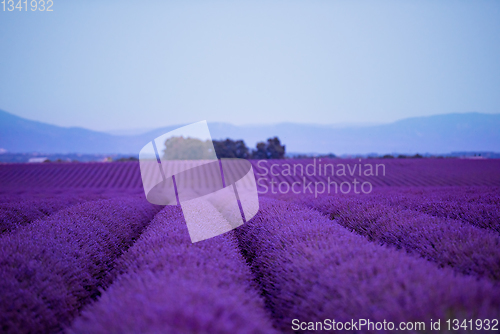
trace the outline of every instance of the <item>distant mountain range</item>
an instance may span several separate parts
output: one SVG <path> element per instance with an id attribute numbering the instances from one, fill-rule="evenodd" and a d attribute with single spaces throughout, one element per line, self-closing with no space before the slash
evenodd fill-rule
<path id="1" fill-rule="evenodd" d="M 249 147 L 254 147 L 256 142 L 265 140 L 270 137 L 278 136 L 286 146 L 287 152 L 308 153 L 358 154 L 379 153 L 400 153 L 404 154 L 425 153 L 441 154 L 456 151 L 487 151 L 500 152 L 500 114 L 473 113 L 449 114 L 404 119 L 393 123 L 380 125 L 347 125 L 343 126 L 284 123 L 272 125 L 259 125 L 237 126 L 226 123 L 209 123 L 209 128 L 213 139 L 243 139 Z M 24 153 L 29 152 L 55 153 L 110 154 L 127 154 L 136 155 L 145 144 L 158 136 L 181 126 L 177 125 L 160 128 L 143 133 L 126 135 L 119 135 L 73 127 L 68 128 L 51 125 L 36 121 L 28 120 L 0 110 L 0 152 Z"/>

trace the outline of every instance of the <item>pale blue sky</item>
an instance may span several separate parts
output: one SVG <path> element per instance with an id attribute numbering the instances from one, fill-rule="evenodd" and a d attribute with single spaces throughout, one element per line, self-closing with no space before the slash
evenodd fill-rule
<path id="1" fill-rule="evenodd" d="M 228 122 L 238 124 L 292 122 L 306 123 L 387 122 L 413 116 L 475 111 L 487 113 L 500 113 L 500 1 L 189 1 L 84 1 L 54 0 L 53 12 L 0 12 L 0 108 L 20 116 L 63 126 L 79 126 L 99 130 L 131 128 L 148 128 L 203 120 Z"/>

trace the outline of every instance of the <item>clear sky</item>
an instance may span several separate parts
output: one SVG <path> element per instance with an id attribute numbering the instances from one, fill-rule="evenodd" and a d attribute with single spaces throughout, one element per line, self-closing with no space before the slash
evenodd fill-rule
<path id="1" fill-rule="evenodd" d="M 424 1 L 293 1 L 84 1 L 54 0 L 53 12 L 4 11 L 0 3 L 0 109 L 28 118 L 63 126 L 80 126 L 97 130 L 156 127 L 203 120 L 247 124 L 288 122 L 311 123 L 383 123 L 414 116 L 473 111 L 492 113 L 500 113 L 500 1 Z"/>

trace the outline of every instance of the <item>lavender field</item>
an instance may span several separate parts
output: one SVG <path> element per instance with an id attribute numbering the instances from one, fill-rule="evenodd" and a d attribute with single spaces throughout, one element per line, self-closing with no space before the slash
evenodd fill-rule
<path id="1" fill-rule="evenodd" d="M 138 163 L 61 163 L 0 165 L 0 331 L 4 333 L 280 333 L 325 332 L 368 333 L 494 333 L 500 329 L 500 160 L 434 159 L 324 159 L 320 160 L 278 160 L 252 161 L 259 191 L 260 211 L 254 218 L 235 230 L 211 239 L 192 244 L 179 206 L 156 206 L 148 203 L 144 196 Z M 361 318 L 373 324 L 352 327 Z"/>

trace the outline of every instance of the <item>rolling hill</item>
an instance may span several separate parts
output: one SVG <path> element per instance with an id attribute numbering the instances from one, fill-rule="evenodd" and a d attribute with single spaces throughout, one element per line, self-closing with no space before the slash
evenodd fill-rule
<path id="1" fill-rule="evenodd" d="M 284 123 L 272 125 L 253 125 L 237 126 L 226 123 L 209 123 L 212 138 L 217 139 L 229 138 L 244 139 L 249 147 L 254 147 L 255 143 L 277 135 L 286 146 L 288 152 L 306 152 L 345 154 L 390 153 L 446 153 L 456 151 L 500 151 L 500 114 L 463 113 L 465 114 L 448 114 L 404 119 L 390 124 L 358 126 L 344 126 Z M 181 125 L 162 127 L 142 134 L 126 135 L 116 135 L 75 127 L 66 128 L 25 119 L 0 110 L 0 148 L 9 152 L 21 153 L 30 152 L 54 153 L 111 154 L 137 154 L 148 141 Z"/>

